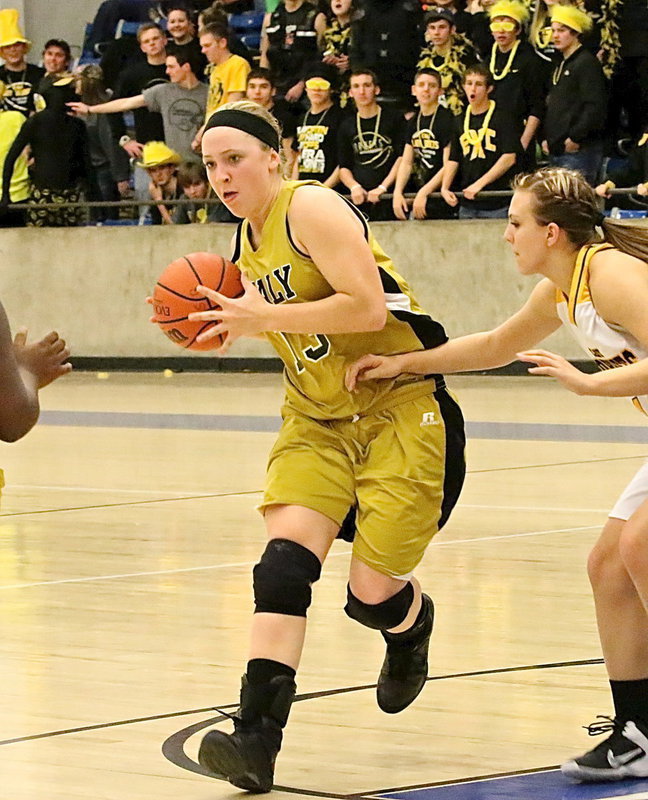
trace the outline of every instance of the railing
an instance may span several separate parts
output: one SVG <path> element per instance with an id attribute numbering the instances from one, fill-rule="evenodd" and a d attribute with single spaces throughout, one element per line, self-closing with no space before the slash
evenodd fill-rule
<path id="1" fill-rule="evenodd" d="M 10 210 L 23 211 L 30 208 L 36 208 L 45 210 L 67 208 L 73 209 L 78 208 L 88 209 L 101 208 L 110 208 L 121 209 L 161 205 L 172 207 L 185 205 L 193 207 L 207 205 L 219 205 L 223 203 L 217 198 L 195 199 L 166 199 L 158 202 L 149 198 L 140 200 L 133 198 L 116 201 L 86 201 L 51 203 L 31 203 L 27 201 L 20 203 L 12 203 L 4 207 Z M 513 194 L 512 190 L 485 190 L 478 193 L 478 199 L 500 198 L 510 198 Z M 636 186 L 612 189 L 607 193 L 611 196 L 636 195 Z M 634 202 L 641 208 L 645 208 L 648 212 L 648 196 L 645 200 L 635 199 Z M 384 193 L 379 200 L 392 200 L 393 193 Z M 442 199 L 442 193 L 433 191 L 428 197 Z M 414 192 L 404 194 L 405 199 L 413 200 L 417 196 Z M 463 192 L 455 190 L 454 194 L 458 198 L 463 198 Z M 604 203 L 604 198 L 601 198 L 601 208 Z"/>

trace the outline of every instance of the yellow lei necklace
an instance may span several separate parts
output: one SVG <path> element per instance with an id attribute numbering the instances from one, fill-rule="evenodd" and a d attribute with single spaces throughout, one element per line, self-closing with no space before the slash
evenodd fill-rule
<path id="1" fill-rule="evenodd" d="M 477 131 L 470 128 L 470 119 L 471 113 L 469 104 L 466 110 L 464 121 L 462 141 L 473 147 L 473 151 L 470 157 L 470 161 L 476 158 L 484 158 L 485 154 L 482 145 L 482 141 L 489 127 L 490 121 L 494 112 L 496 104 L 494 100 L 490 100 L 487 112 L 483 121 L 481 128 Z"/>
<path id="2" fill-rule="evenodd" d="M 495 68 L 497 51 L 497 45 L 495 42 L 492 48 L 490 62 L 490 70 L 495 81 L 500 80 L 507 76 L 511 70 L 514 59 L 521 41 L 518 38 L 511 49 L 507 62 L 500 73 L 497 72 Z"/>

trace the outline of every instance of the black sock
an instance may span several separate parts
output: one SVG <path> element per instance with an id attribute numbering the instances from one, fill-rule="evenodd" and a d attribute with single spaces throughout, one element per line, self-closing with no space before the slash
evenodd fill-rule
<path id="1" fill-rule="evenodd" d="M 623 681 L 610 680 L 616 718 L 623 721 L 632 720 L 639 720 L 648 725 L 648 679 Z"/>
<path id="2" fill-rule="evenodd" d="M 297 673 L 292 667 L 270 659 L 257 658 L 249 661 L 247 665 L 246 673 L 248 681 L 251 685 L 256 685 L 269 683 L 271 679 L 279 675 L 284 675 L 294 679 Z"/>

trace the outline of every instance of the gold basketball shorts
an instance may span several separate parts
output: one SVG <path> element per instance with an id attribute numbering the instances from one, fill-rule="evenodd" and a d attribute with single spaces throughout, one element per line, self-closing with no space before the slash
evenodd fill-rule
<path id="1" fill-rule="evenodd" d="M 463 419 L 458 406 L 450 394 L 443 388 L 431 394 L 405 400 L 379 412 L 347 419 L 327 421 L 317 420 L 289 410 L 284 412 L 284 422 L 269 458 L 266 486 L 260 511 L 277 504 L 300 505 L 318 511 L 340 525 L 351 507 L 357 505 L 356 533 L 353 545 L 353 555 L 380 573 L 407 579 L 420 561 L 432 538 L 447 518 L 458 497 L 465 473 Z"/>

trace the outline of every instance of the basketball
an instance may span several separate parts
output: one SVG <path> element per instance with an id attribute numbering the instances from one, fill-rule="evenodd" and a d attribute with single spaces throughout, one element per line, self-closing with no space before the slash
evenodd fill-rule
<path id="1" fill-rule="evenodd" d="M 188 321 L 189 313 L 221 308 L 196 290 L 197 285 L 206 286 L 228 297 L 239 297 L 244 293 L 239 269 L 230 261 L 219 255 L 206 252 L 198 252 L 186 255 L 171 262 L 160 275 L 153 292 L 152 303 L 154 310 L 152 321 L 157 323 L 168 338 L 176 344 L 186 349 L 202 351 L 217 349 L 223 344 L 224 337 L 219 335 L 204 342 L 196 342 L 197 337 L 218 323 L 211 321 Z"/>

